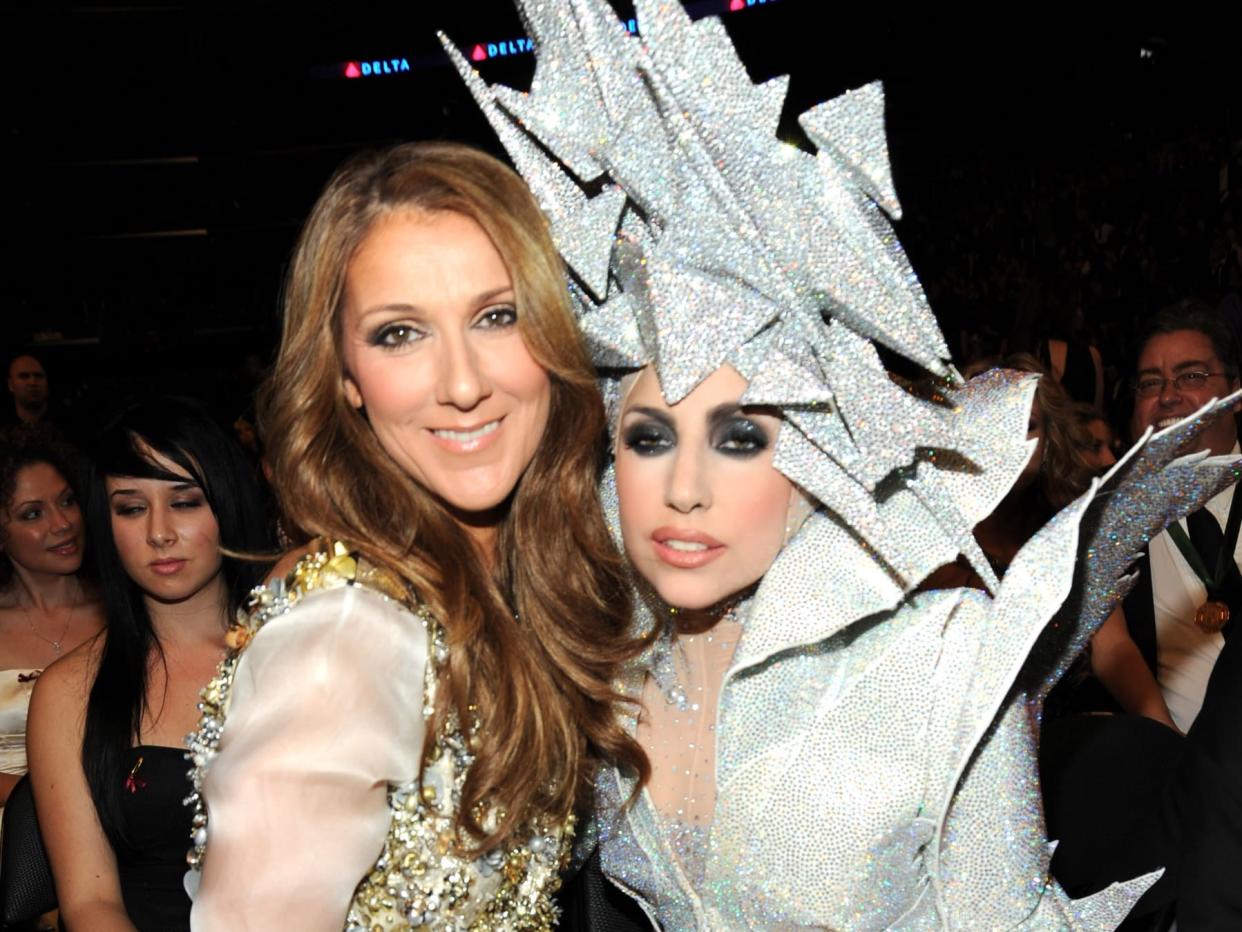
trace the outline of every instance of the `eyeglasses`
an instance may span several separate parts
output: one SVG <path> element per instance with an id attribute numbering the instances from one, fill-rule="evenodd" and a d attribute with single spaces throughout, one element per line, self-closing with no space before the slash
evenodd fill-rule
<path id="1" fill-rule="evenodd" d="M 1230 377 L 1227 372 L 1187 371 L 1168 379 L 1153 375 L 1143 376 L 1135 381 L 1134 388 L 1138 396 L 1147 398 L 1156 397 L 1162 393 L 1166 384 L 1172 383 L 1176 390 L 1180 392 L 1192 392 L 1203 388 L 1207 380 L 1212 377 Z"/>

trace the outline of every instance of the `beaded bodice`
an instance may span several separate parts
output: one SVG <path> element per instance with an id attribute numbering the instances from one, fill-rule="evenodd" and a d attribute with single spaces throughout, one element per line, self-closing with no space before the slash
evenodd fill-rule
<path id="1" fill-rule="evenodd" d="M 346 932 L 384 932 L 401 929 L 488 930 L 547 930 L 557 919 L 551 896 L 559 885 L 559 872 L 567 861 L 573 826 L 545 821 L 532 825 L 525 838 L 478 857 L 467 854 L 472 840 L 458 833 L 455 822 L 464 782 L 473 760 L 471 733 L 452 716 L 446 716 L 441 728 L 426 737 L 422 776 L 387 789 L 391 823 L 379 858 L 357 887 L 345 922 Z M 187 858 L 192 869 L 198 870 L 210 852 L 207 813 L 199 796 L 228 715 L 231 686 L 238 664 L 253 636 L 272 618 L 293 610 L 298 602 L 313 592 L 351 585 L 363 586 L 402 606 L 425 631 L 429 648 L 421 709 L 410 711 L 431 723 L 440 669 L 450 656 L 442 627 L 396 577 L 359 559 L 339 542 L 329 548 L 301 559 L 290 576 L 254 590 L 249 607 L 230 633 L 231 653 L 202 694 L 200 728 L 188 738 L 194 791 L 186 802 L 195 805 L 194 846 Z"/>

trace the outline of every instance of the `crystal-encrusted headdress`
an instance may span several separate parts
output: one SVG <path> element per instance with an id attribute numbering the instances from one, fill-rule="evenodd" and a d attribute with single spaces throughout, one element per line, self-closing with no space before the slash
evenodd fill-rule
<path id="1" fill-rule="evenodd" d="M 443 35 L 445 47 L 549 218 L 558 247 L 571 269 L 582 325 L 601 371 L 617 375 L 652 363 L 666 398 L 675 403 L 723 363 L 731 364 L 750 382 L 742 402 L 779 406 L 794 429 L 781 431 L 774 465 L 838 516 L 904 589 L 949 555 L 964 552 L 986 581 L 995 579 L 969 531 L 1003 494 L 1028 452 L 1019 444 L 1003 452 L 995 439 L 1022 435 L 1031 386 L 996 388 L 1018 398 L 979 432 L 964 431 L 961 407 L 947 390 L 938 401 L 917 398 L 890 380 L 872 343 L 877 342 L 954 384 L 945 342 L 887 217 L 901 215 L 888 164 L 882 87 L 875 83 L 814 107 L 798 120 L 818 151 L 813 155 L 776 138 L 788 78 L 753 85 L 718 19 L 692 21 L 675 1 L 636 0 L 640 36 L 630 35 L 605 0 L 517 1 L 538 55 L 530 92 L 488 85 Z M 926 547 L 930 534 L 949 546 Z M 965 491 L 962 469 L 975 478 Z"/>

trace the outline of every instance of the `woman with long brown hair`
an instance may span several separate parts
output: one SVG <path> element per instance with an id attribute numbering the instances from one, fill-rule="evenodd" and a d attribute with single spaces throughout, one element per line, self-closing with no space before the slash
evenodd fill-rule
<path id="1" fill-rule="evenodd" d="M 249 619 L 234 632 L 241 649 L 207 693 L 203 726 L 193 740 L 203 800 L 195 859 L 203 869 L 194 912 L 194 928 L 403 928 L 410 926 L 548 928 L 555 917 L 551 901 L 579 805 L 602 758 L 644 776 L 646 759 L 615 718 L 613 677 L 639 644 L 626 638 L 629 604 L 622 565 L 605 528 L 596 489 L 604 416 L 587 353 L 575 328 L 561 264 L 534 199 L 518 177 L 492 157 L 456 144 L 414 144 L 359 158 L 334 175 L 306 223 L 289 275 L 281 349 L 260 407 L 272 476 L 287 521 L 316 540 L 285 580 L 257 592 Z"/>

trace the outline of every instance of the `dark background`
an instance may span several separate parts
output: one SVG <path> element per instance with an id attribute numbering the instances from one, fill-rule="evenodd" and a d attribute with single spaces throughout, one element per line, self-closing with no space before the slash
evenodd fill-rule
<path id="1" fill-rule="evenodd" d="M 148 390 L 206 396 L 225 412 L 241 412 L 274 347 L 281 277 L 301 222 L 327 176 L 351 151 L 407 139 L 453 138 L 501 151 L 434 39 L 442 28 L 463 48 L 523 34 L 509 2 L 409 0 L 400 4 L 16 3 L 0 11 L 0 60 L 3 70 L 0 344 L 6 355 L 32 349 L 49 369 L 53 396 L 82 416 Z M 846 17 L 819 0 L 777 0 L 729 14 L 727 0 L 689 1 L 693 16 L 720 12 L 754 80 L 791 73 L 784 132 L 794 137 L 796 115 L 824 98 L 879 77 L 886 82 L 890 153 L 905 216 L 897 226 L 958 359 L 1074 326 L 1091 335 L 1116 368 L 1134 318 L 1184 293 L 1218 301 L 1234 288 L 1242 185 L 1242 45 L 1236 20 L 1127 12 L 1087 23 L 1077 11 L 1031 13 L 1010 6 L 982 16 L 855 8 Z M 407 58 L 409 74 L 348 80 L 337 76 L 346 60 Z M 484 78 L 525 87 L 534 65 L 531 55 L 481 63 Z"/>

